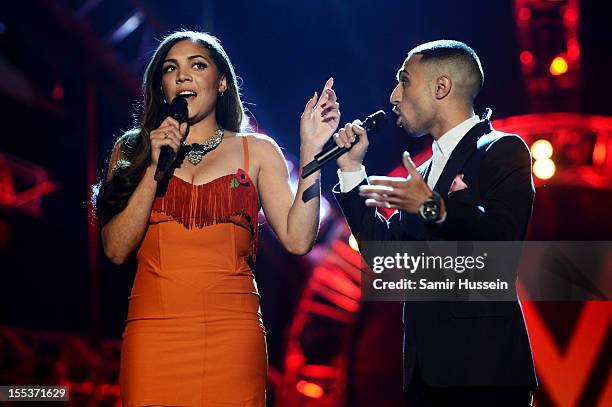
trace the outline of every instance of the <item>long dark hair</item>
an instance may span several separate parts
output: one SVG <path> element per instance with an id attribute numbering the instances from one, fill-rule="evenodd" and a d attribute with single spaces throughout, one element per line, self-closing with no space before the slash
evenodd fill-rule
<path id="1" fill-rule="evenodd" d="M 150 132 L 159 126 L 167 115 L 167 108 L 162 89 L 162 66 L 168 52 L 176 43 L 186 40 L 199 43 L 208 50 L 221 76 L 225 76 L 227 83 L 227 89 L 222 95 L 218 95 L 216 103 L 216 121 L 222 128 L 238 133 L 246 122 L 244 109 L 241 99 L 234 69 L 225 51 L 216 38 L 206 33 L 190 31 L 178 31 L 167 36 L 161 41 L 145 71 L 142 88 L 144 97 L 142 104 L 142 111 L 134 128 L 126 132 L 117 139 L 110 162 L 113 167 L 108 169 L 112 175 L 105 174 L 97 185 L 93 185 L 93 199 L 96 215 L 102 224 L 106 224 L 110 219 L 125 208 L 128 200 L 140 181 L 151 160 Z"/>

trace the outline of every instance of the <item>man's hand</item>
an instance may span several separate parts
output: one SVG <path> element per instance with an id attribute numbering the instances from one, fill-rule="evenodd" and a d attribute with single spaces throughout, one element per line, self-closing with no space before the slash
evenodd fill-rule
<path id="1" fill-rule="evenodd" d="M 360 187 L 360 196 L 366 198 L 365 205 L 370 207 L 399 209 L 409 213 L 418 213 L 420 205 L 432 196 L 432 191 L 417 170 L 408 152 L 403 152 L 403 163 L 408 171 L 409 175 L 406 179 L 400 177 L 370 176 L 368 179 L 370 185 L 364 185 Z M 441 216 L 445 215 L 445 206 L 442 200 Z"/>
<path id="2" fill-rule="evenodd" d="M 341 171 L 350 172 L 360 171 L 369 143 L 366 130 L 361 126 L 363 122 L 356 120 L 352 123 L 348 123 L 333 136 L 333 138 L 337 145 L 341 147 L 350 148 L 350 150 L 337 158 L 337 164 Z"/>

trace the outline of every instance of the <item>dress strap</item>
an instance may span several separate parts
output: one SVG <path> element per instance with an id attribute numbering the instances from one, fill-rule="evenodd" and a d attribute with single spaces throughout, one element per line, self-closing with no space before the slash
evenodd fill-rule
<path id="1" fill-rule="evenodd" d="M 249 156 L 248 143 L 247 136 L 242 136 L 243 149 L 244 159 L 243 158 L 244 164 L 244 169 L 247 174 L 249 173 Z"/>

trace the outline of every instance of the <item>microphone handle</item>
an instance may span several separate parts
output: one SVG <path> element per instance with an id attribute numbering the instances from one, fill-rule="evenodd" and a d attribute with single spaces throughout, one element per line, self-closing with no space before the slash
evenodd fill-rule
<path id="1" fill-rule="evenodd" d="M 303 168 L 302 177 L 304 179 L 321 168 L 325 164 L 331 160 L 336 158 L 348 151 L 351 148 L 341 147 L 336 145 L 331 148 L 327 150 L 321 152 L 315 156 L 314 160 L 309 163 Z M 356 136 L 357 140 L 358 142 L 358 136 Z"/>
<path id="2" fill-rule="evenodd" d="M 171 165 L 174 161 L 176 155 L 173 149 L 169 146 L 166 145 L 161 147 L 157 165 L 154 177 L 156 181 L 160 182 Z"/>
<path id="3" fill-rule="evenodd" d="M 302 179 L 304 179 L 312 174 L 318 170 L 324 165 L 328 162 L 338 157 L 346 152 L 350 150 L 350 148 L 342 147 L 335 145 L 332 147 L 324 150 L 315 156 L 313 161 L 309 163 L 303 168 L 302 175 Z M 371 133 L 375 130 L 374 126 L 367 120 L 363 124 L 366 132 Z M 359 142 L 359 136 L 355 135 L 356 139 L 355 143 Z"/>

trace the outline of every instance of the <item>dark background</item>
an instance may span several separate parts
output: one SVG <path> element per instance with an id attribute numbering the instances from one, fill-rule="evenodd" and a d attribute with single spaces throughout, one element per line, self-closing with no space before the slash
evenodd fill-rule
<path id="1" fill-rule="evenodd" d="M 442 38 L 462 40 L 474 48 L 481 58 L 485 74 L 485 86 L 476 103 L 478 114 L 486 107 L 494 108 L 493 119 L 529 113 L 526 88 L 522 79 L 512 1 L 442 1 L 434 2 L 400 1 L 332 1 L 312 0 L 307 2 L 253 1 L 202 2 L 190 1 L 105 1 L 86 16 L 87 30 L 104 45 L 107 35 L 138 3 L 148 11 L 146 23 L 119 44 L 106 47 L 114 52 L 111 59 L 124 68 L 114 71 L 101 60 L 89 37 L 69 18 L 85 3 L 80 1 L 38 1 L 4 4 L 0 12 L 0 54 L 4 63 L 0 73 L 5 86 L 13 80 L 6 67 L 7 62 L 23 74 L 38 92 L 29 98 L 0 93 L 1 123 L 0 151 L 45 168 L 59 188 L 43 198 L 42 216 L 37 219 L 12 208 L 0 207 L 0 324 L 114 337 L 119 338 L 127 310 L 127 298 L 134 274 L 133 262 L 119 268 L 100 257 L 99 318 L 93 327 L 89 315 L 90 298 L 87 247 L 87 116 L 86 103 L 88 89 L 95 89 L 96 115 L 96 163 L 101 169 L 116 137 L 132 126 L 142 70 L 162 34 L 183 28 L 208 31 L 220 39 L 242 80 L 242 91 L 256 131 L 270 135 L 292 156 L 298 155 L 298 120 L 307 99 L 333 75 L 342 111 L 342 124 L 382 108 L 390 113 L 389 95 L 396 83 L 395 74 L 409 49 L 423 42 Z M 257 270 L 272 365 L 281 357 L 283 333 L 309 269 L 308 264 L 285 253 L 264 226 Z M 609 15 L 606 2 L 581 1 L 581 81 L 577 111 L 592 114 L 612 115 L 609 98 L 612 93 Z M 391 125 L 373 140 L 366 161 L 369 174 L 388 172 L 399 164 L 401 151 L 419 152 L 425 140 L 411 140 L 401 131 Z M 323 170 L 322 187 L 326 196 L 337 180 L 333 163 Z M 53 103 L 53 86 L 60 83 L 65 95 Z M 40 107 L 46 97 L 54 108 Z"/>

